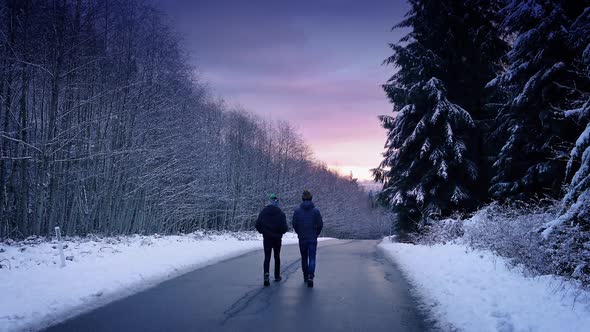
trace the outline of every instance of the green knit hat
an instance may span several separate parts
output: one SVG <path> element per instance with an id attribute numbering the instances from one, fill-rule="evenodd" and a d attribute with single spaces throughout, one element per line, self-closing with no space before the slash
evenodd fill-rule
<path id="1" fill-rule="evenodd" d="M 272 200 L 278 200 L 278 197 L 273 193 L 272 192 L 269 196 L 269 199 Z"/>

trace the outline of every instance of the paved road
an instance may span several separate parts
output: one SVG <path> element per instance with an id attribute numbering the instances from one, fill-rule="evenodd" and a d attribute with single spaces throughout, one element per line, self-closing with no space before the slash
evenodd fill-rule
<path id="1" fill-rule="evenodd" d="M 269 288 L 262 288 L 262 250 L 232 259 L 188 273 L 130 297 L 120 300 L 47 329 L 46 331 L 266 331 L 364 331 L 426 331 L 426 324 L 410 294 L 408 285 L 399 272 L 385 259 L 374 241 L 346 241 L 337 240 L 320 243 L 314 289 L 309 289 L 303 283 L 297 246 L 284 246 L 282 254 L 283 270 L 283 280 L 279 283 L 273 282 Z"/>

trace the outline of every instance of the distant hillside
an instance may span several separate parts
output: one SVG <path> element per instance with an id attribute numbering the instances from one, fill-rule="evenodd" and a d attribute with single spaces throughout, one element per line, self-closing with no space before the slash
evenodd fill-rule
<path id="1" fill-rule="evenodd" d="M 377 192 L 382 190 L 382 183 L 377 183 L 373 181 L 369 180 L 358 180 L 359 185 L 363 188 L 368 192 L 369 191 Z"/>

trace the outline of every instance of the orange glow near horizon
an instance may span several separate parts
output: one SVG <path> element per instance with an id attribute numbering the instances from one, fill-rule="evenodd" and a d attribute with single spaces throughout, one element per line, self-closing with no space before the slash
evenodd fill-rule
<path id="1" fill-rule="evenodd" d="M 344 176 L 348 176 L 352 173 L 353 178 L 363 181 L 372 180 L 372 175 L 370 170 L 377 167 L 382 159 L 381 152 L 384 140 L 384 134 L 382 129 L 375 125 L 374 131 L 378 134 L 373 137 L 366 137 L 357 139 L 329 141 L 330 140 L 321 140 L 315 143 L 312 139 L 311 145 L 317 159 L 326 163 L 329 168 Z"/>
<path id="2" fill-rule="evenodd" d="M 335 171 L 339 174 L 346 177 L 352 174 L 352 178 L 357 179 L 361 181 L 372 181 L 372 176 L 370 170 L 371 168 L 359 166 L 342 166 L 328 165 L 328 168 Z"/>

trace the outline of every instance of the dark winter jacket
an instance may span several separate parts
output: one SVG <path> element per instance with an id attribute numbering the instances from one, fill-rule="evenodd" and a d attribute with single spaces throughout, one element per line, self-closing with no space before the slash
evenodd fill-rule
<path id="1" fill-rule="evenodd" d="M 323 221 L 320 212 L 311 201 L 303 201 L 298 208 L 294 211 L 292 225 L 300 240 L 316 240 L 320 233 L 323 227 Z"/>
<path id="2" fill-rule="evenodd" d="M 264 238 L 281 239 L 283 234 L 288 231 L 288 227 L 285 215 L 279 207 L 273 204 L 265 206 L 259 215 L 255 226 L 257 231 L 262 234 Z"/>

